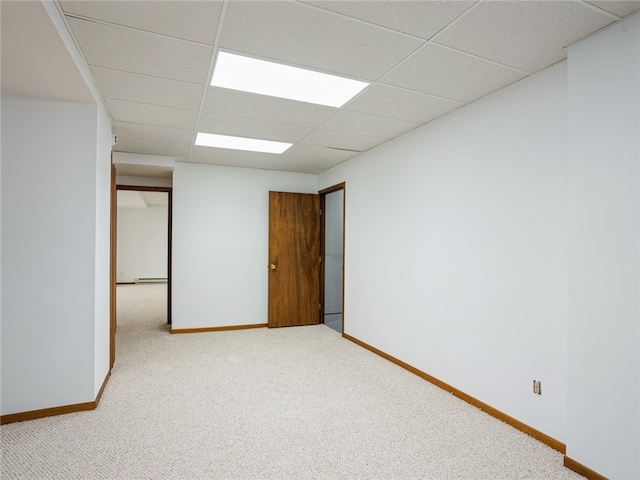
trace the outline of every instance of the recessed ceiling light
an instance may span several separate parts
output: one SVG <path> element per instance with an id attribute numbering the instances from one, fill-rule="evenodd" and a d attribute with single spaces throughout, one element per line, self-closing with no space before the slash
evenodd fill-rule
<path id="1" fill-rule="evenodd" d="M 368 83 L 327 74 L 223 52 L 219 52 L 210 86 L 214 86 L 323 105 L 335 107 L 341 107 L 366 87 Z"/>
<path id="2" fill-rule="evenodd" d="M 213 134 L 198 132 L 195 141 L 195 145 L 220 148 L 280 154 L 287 150 L 292 144 L 288 143 L 257 139 Z"/>

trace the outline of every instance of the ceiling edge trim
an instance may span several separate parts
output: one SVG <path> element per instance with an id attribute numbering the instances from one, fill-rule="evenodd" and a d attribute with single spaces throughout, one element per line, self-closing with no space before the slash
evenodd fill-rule
<path id="1" fill-rule="evenodd" d="M 92 72 L 69 27 L 62 12 L 61 8 L 56 0 L 42 0 L 42 4 L 46 11 L 69 53 L 73 61 L 78 69 L 97 104 L 101 104 L 112 123 L 113 120 L 105 101 L 98 87 Z"/>

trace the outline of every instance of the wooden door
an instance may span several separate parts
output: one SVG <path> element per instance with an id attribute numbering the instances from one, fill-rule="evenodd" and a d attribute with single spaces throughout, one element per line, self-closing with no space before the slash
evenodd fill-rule
<path id="1" fill-rule="evenodd" d="M 269 192 L 269 270 L 268 327 L 307 325 L 320 323 L 320 220 L 319 195 L 276 192 Z"/>

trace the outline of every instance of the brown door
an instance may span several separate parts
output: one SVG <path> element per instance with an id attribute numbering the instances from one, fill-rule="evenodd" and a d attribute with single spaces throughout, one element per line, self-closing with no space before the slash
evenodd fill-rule
<path id="1" fill-rule="evenodd" d="M 320 237 L 320 220 L 319 195 L 276 192 L 269 192 L 269 294 L 268 327 L 277 327 L 318 324 L 320 320 L 320 251 L 319 247 Z"/>

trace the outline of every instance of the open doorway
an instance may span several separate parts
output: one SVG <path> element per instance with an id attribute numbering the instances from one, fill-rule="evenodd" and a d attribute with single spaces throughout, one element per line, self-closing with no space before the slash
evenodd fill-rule
<path id="1" fill-rule="evenodd" d="M 137 303 L 141 309 L 151 304 L 161 325 L 171 323 L 171 230 L 172 190 L 168 187 L 152 187 L 119 185 L 114 188 L 115 198 L 111 208 L 115 213 L 113 221 L 115 227 L 111 237 L 116 246 L 112 251 L 112 282 L 114 294 L 113 298 L 112 361 L 115 360 L 115 328 L 125 311 L 121 311 L 121 300 L 127 298 L 127 309 L 136 308 Z"/>
<path id="2" fill-rule="evenodd" d="M 128 284 L 168 283 L 168 193 L 118 189 L 117 198 L 118 215 L 117 220 L 117 265 L 116 278 L 119 285 Z"/>
<path id="3" fill-rule="evenodd" d="M 320 192 L 321 198 L 322 224 L 322 283 L 322 303 L 323 323 L 340 333 L 344 333 L 344 313 L 343 309 L 344 287 L 344 223 L 345 187 L 343 183 Z"/>

